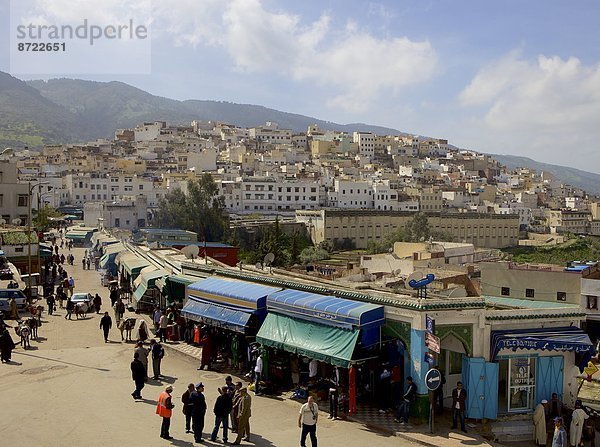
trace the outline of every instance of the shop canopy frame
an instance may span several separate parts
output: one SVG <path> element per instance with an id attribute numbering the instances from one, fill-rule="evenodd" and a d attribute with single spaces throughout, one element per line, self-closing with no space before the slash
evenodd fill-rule
<path id="1" fill-rule="evenodd" d="M 267 296 L 281 290 L 281 288 L 262 285 L 243 281 L 233 280 L 227 280 L 219 278 L 210 277 L 196 282 L 187 286 L 186 291 L 186 297 L 212 302 L 229 307 L 235 310 L 239 310 L 250 309 L 256 311 L 263 318 L 266 313 L 267 305 L 266 306 Z"/>
<path id="2" fill-rule="evenodd" d="M 364 348 L 378 344 L 380 340 L 380 329 L 385 321 L 385 311 L 383 306 L 332 296 L 321 295 L 298 290 L 286 289 L 267 296 L 267 307 L 269 311 L 317 323 L 344 329 L 354 329 L 361 330 L 361 343 Z"/>
<path id="3" fill-rule="evenodd" d="M 237 310 L 210 302 L 194 298 L 189 298 L 182 309 L 182 315 L 190 320 L 210 325 L 211 326 L 226 329 L 238 333 L 245 334 L 249 332 L 251 319 L 254 313 L 248 309 L 244 310 Z"/>
<path id="4" fill-rule="evenodd" d="M 494 361 L 503 349 L 510 349 L 514 351 L 518 349 L 556 351 L 568 351 L 583 355 L 578 367 L 586 366 L 588 361 L 595 353 L 594 347 L 588 335 L 582 330 L 576 327 L 554 327 L 546 328 L 502 330 L 492 331 L 491 340 L 491 357 Z"/>

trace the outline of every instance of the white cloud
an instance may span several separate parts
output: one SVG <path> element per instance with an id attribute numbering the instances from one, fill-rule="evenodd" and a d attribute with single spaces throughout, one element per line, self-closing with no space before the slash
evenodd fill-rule
<path id="1" fill-rule="evenodd" d="M 331 96 L 326 98 L 328 106 L 349 108 L 356 111 L 368 109 L 378 94 L 398 95 L 402 88 L 430 79 L 434 75 L 438 57 L 429 42 L 414 42 L 405 37 L 379 38 L 361 29 L 357 23 L 349 21 L 340 29 L 333 29 L 331 17 L 326 12 L 310 24 L 304 24 L 301 17 L 283 10 L 267 10 L 259 0 L 233 0 L 219 8 L 209 1 L 212 6 L 203 12 L 201 22 L 207 25 L 206 30 L 192 18 L 183 18 L 179 7 L 173 8 L 176 12 L 164 8 L 156 21 L 163 24 L 162 28 L 174 36 L 175 42 L 196 45 L 201 43 L 222 46 L 230 57 L 236 69 L 249 72 L 275 74 L 288 77 L 298 82 L 315 83 L 331 90 Z"/>
<path id="2" fill-rule="evenodd" d="M 495 141 L 495 150 L 513 153 L 525 153 L 541 160 L 561 160 L 566 165 L 565 152 L 572 149 L 596 146 L 600 135 L 598 120 L 600 113 L 600 65 L 585 65 L 575 57 L 564 59 L 560 57 L 540 55 L 535 61 L 527 61 L 517 52 L 512 52 L 505 57 L 482 68 L 459 96 L 459 102 L 466 107 L 475 107 L 480 132 L 486 134 L 485 141 Z M 585 167 L 586 161 L 569 163 Z"/>

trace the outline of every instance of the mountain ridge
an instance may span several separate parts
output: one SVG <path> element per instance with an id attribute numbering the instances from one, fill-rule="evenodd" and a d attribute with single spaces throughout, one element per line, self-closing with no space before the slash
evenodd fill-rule
<path id="1" fill-rule="evenodd" d="M 181 101 L 154 95 L 121 81 L 104 82 L 65 78 L 24 81 L 0 71 L 0 145 L 38 147 L 44 144 L 73 143 L 82 143 L 99 138 L 112 138 L 116 129 L 129 128 L 146 121 L 166 121 L 173 124 L 185 124 L 195 119 L 221 121 L 244 127 L 258 126 L 268 121 L 277 122 L 281 127 L 300 132 L 315 124 L 324 129 L 349 132 L 356 131 L 369 131 L 380 134 L 408 134 L 396 129 L 362 123 L 341 124 L 295 113 L 279 111 L 265 106 L 219 101 L 192 99 Z M 518 167 L 526 167 L 549 172 L 562 181 L 583 189 L 590 193 L 600 194 L 600 175 L 572 168 L 539 162 L 526 157 L 490 154 L 511 169 Z"/>

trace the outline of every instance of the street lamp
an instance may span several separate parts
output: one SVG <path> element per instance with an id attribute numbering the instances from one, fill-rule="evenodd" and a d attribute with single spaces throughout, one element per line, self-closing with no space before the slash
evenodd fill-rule
<path id="1" fill-rule="evenodd" d="M 27 234 L 28 242 L 28 292 L 27 297 L 30 304 L 31 304 L 31 286 L 32 276 L 31 253 L 31 232 L 32 230 L 31 225 L 32 197 L 33 189 L 49 183 L 50 182 L 40 182 L 32 185 L 31 182 L 28 182 L 28 230 Z M 38 243 L 38 256 L 39 254 L 39 241 Z M 39 215 L 39 204 L 38 206 L 38 217 Z M 38 203 L 40 198 L 38 193 Z M 39 260 L 38 262 L 38 269 L 39 267 Z"/>

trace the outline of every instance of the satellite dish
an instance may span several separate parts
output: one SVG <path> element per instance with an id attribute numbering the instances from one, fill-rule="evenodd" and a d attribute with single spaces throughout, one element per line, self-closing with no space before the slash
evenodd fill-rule
<path id="1" fill-rule="evenodd" d="M 407 284 L 412 280 L 419 281 L 423 279 L 425 277 L 424 276 L 423 272 L 419 271 L 415 271 L 406 278 L 405 283 L 406 284 Z"/>
<path id="2" fill-rule="evenodd" d="M 402 273 L 402 269 L 395 269 L 394 271 L 393 269 L 392 275 L 395 277 L 397 277 L 401 275 Z"/>
<path id="3" fill-rule="evenodd" d="M 6 224 L 6 220 L 4 219 L 0 219 L 0 225 L 2 225 Z"/>
<path id="4" fill-rule="evenodd" d="M 259 262 L 260 263 L 256 263 L 255 267 L 256 269 L 260 269 L 262 268 L 262 264 Z"/>
<path id="5" fill-rule="evenodd" d="M 199 247 L 196 245 L 189 245 L 181 249 L 181 251 L 185 256 L 188 259 L 192 259 L 192 260 L 196 257 L 198 257 L 199 251 Z"/>
<path id="6" fill-rule="evenodd" d="M 275 258 L 275 256 L 273 253 L 269 253 L 265 256 L 264 260 L 264 264 L 267 265 L 271 265 Z"/>
<path id="7" fill-rule="evenodd" d="M 11 221 L 13 225 L 14 225 L 18 226 L 21 225 L 22 220 L 20 218 L 16 218 Z"/>

